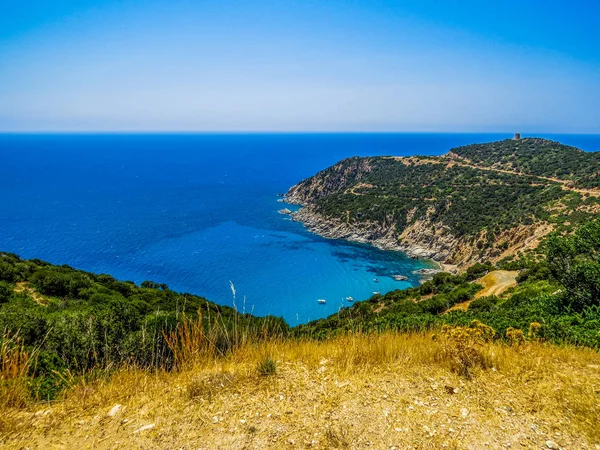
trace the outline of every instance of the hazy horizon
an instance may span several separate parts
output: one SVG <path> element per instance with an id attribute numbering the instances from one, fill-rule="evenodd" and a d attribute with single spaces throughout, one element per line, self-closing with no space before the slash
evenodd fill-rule
<path id="1" fill-rule="evenodd" d="M 600 31 L 593 22 L 600 8 L 587 2 L 570 4 L 549 0 L 541 9 L 536 2 L 505 1 L 501 7 L 472 0 L 459 3 L 384 1 L 362 2 L 263 1 L 251 2 L 228 0 L 220 2 L 164 1 L 96 1 L 20 2 L 8 0 L 0 8 L 0 132 L 248 133 L 393 132 L 567 134 L 599 134 L 600 130 Z"/>

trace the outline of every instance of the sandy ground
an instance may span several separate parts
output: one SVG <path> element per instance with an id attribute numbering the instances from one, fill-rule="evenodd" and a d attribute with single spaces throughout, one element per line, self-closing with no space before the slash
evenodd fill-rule
<path id="1" fill-rule="evenodd" d="M 454 310 L 467 310 L 471 302 L 475 299 L 482 297 L 494 295 L 499 296 L 511 287 L 516 286 L 516 278 L 518 274 L 518 271 L 495 270 L 495 271 L 490 272 L 476 281 L 476 283 L 483 285 L 483 289 L 476 293 L 473 300 L 466 301 L 453 306 L 449 311 Z"/>
<path id="2" fill-rule="evenodd" d="M 475 295 L 475 298 L 494 295 L 499 296 L 509 288 L 517 285 L 516 278 L 519 272 L 517 271 L 496 270 L 489 273 L 477 280 L 476 283 L 483 285 L 485 287 Z"/>

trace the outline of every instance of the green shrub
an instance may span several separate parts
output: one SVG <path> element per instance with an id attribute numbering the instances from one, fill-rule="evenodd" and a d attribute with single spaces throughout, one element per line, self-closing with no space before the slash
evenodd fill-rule
<path id="1" fill-rule="evenodd" d="M 277 365 L 276 361 L 269 356 L 265 356 L 257 365 L 256 369 L 258 374 L 263 376 L 267 376 L 274 375 L 276 372 Z"/>
<path id="2" fill-rule="evenodd" d="M 485 297 L 482 297 L 471 302 L 469 306 L 469 311 L 491 311 L 495 307 L 498 302 L 498 298 L 494 296 L 489 296 Z"/>
<path id="3" fill-rule="evenodd" d="M 8 283 L 4 281 L 0 281 L 0 304 L 8 302 L 11 296 L 13 291 L 13 286 Z"/>

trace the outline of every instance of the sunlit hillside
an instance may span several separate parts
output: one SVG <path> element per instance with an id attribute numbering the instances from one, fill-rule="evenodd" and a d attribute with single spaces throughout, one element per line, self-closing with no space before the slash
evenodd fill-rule
<path id="1" fill-rule="evenodd" d="M 600 401 L 600 355 L 593 350 L 551 346 L 533 341 L 508 344 L 485 343 L 485 332 L 463 335 L 450 329 L 436 334 L 413 334 L 351 335 L 324 341 L 282 341 L 243 346 L 224 358 L 198 354 L 178 371 L 153 373 L 132 369 L 120 370 L 112 377 L 76 384 L 63 399 L 47 404 L 33 404 L 23 409 L 5 408 L 0 420 L 1 442 L 5 448 L 145 448 L 219 449 L 248 448 L 374 448 L 378 449 L 431 448 L 543 448 L 596 449 L 600 443 Z"/>

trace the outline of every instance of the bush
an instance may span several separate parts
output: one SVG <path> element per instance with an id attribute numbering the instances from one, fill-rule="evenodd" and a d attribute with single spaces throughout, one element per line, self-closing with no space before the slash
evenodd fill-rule
<path id="1" fill-rule="evenodd" d="M 12 294 L 13 290 L 12 286 L 4 281 L 0 281 L 0 304 L 8 302 Z"/>
<path id="2" fill-rule="evenodd" d="M 514 327 L 509 327 L 506 332 L 506 337 L 511 345 L 519 345 L 525 342 L 525 337 L 522 331 L 523 330 L 512 328 Z"/>
<path id="3" fill-rule="evenodd" d="M 442 357 L 449 362 L 451 370 L 468 379 L 472 378 L 476 368 L 480 368 L 485 369 L 491 367 L 491 361 L 489 357 L 483 353 L 482 348 L 483 344 L 493 338 L 495 331 L 490 327 L 480 322 L 475 320 L 470 327 L 460 327 L 462 326 L 453 327 L 445 324 L 442 329 Z"/>
<path id="4" fill-rule="evenodd" d="M 564 237 L 555 233 L 548 238 L 547 245 L 547 255 L 548 267 L 553 276 L 566 288 L 568 305 L 576 311 L 581 311 L 587 306 L 600 304 L 600 255 L 598 251 L 600 247 L 600 221 L 596 220 L 583 226 L 572 235 Z"/>
<path id="5" fill-rule="evenodd" d="M 491 311 L 495 307 L 499 300 L 497 296 L 488 296 L 486 297 L 482 297 L 471 302 L 469 306 L 469 311 L 481 312 L 486 311 Z"/>
<path id="6" fill-rule="evenodd" d="M 493 269 L 493 266 L 488 262 L 484 264 L 477 263 L 469 267 L 466 272 L 466 281 L 472 281 L 483 276 Z"/>
<path id="7" fill-rule="evenodd" d="M 32 283 L 36 286 L 41 293 L 49 296 L 64 297 L 68 295 L 70 291 L 69 286 L 71 281 L 69 276 L 52 269 L 43 268 L 34 273 L 31 279 Z"/>
<path id="8" fill-rule="evenodd" d="M 275 360 L 274 360 L 269 356 L 265 356 L 257 365 L 256 369 L 259 375 L 268 376 L 272 375 L 276 373 L 276 368 L 277 364 Z"/>

